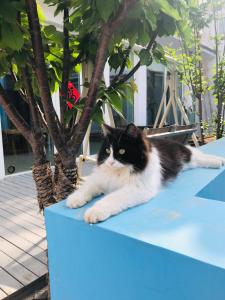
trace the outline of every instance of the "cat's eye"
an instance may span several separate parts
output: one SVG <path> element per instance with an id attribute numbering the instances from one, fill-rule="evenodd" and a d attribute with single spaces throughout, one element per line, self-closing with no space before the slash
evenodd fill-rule
<path id="1" fill-rule="evenodd" d="M 125 153 L 125 149 L 120 149 L 119 152 L 119 154 L 123 155 Z"/>
<path id="2" fill-rule="evenodd" d="M 106 153 L 110 154 L 111 152 L 109 148 L 106 148 Z"/>

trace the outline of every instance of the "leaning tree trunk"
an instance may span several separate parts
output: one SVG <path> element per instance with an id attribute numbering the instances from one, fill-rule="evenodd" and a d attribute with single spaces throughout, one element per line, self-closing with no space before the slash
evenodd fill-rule
<path id="1" fill-rule="evenodd" d="M 198 102 L 198 107 L 199 117 L 200 129 L 200 133 L 201 143 L 203 144 L 205 143 L 204 138 L 203 122 L 203 117 L 202 102 L 202 95 L 200 92 L 197 96 Z"/>
<path id="2" fill-rule="evenodd" d="M 223 127 L 223 119 L 222 115 L 223 103 L 222 98 L 218 90 L 217 91 L 217 96 L 218 100 L 217 109 L 217 122 L 216 135 L 216 139 L 220 139 L 222 137 Z"/>
<path id="3" fill-rule="evenodd" d="M 54 195 L 53 182 L 53 176 L 50 162 L 46 160 L 45 144 L 43 136 L 40 132 L 35 134 L 35 138 L 31 144 L 32 149 L 34 158 L 34 164 L 32 169 L 33 177 L 33 178 L 35 182 L 37 194 L 37 198 L 40 210 L 41 211 L 46 207 L 56 202 Z"/>
<path id="4" fill-rule="evenodd" d="M 46 162 L 42 164 L 36 164 L 34 165 L 32 170 L 33 174 L 33 178 L 35 182 L 36 186 L 37 194 L 37 198 L 39 205 L 40 210 L 42 210 L 46 207 L 56 202 L 54 195 L 53 184 L 52 172 L 50 162 Z"/>
<path id="5" fill-rule="evenodd" d="M 59 155 L 60 154 L 55 154 L 54 159 L 55 159 L 55 163 L 54 184 L 54 193 L 56 201 L 60 201 L 60 200 L 64 199 L 75 190 L 78 178 L 78 172 L 77 167 L 75 161 L 75 157 L 74 159 L 70 159 L 69 163 L 63 163 Z"/>

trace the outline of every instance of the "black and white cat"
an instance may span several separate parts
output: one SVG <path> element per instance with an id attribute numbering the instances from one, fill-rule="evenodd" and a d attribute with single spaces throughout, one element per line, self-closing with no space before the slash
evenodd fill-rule
<path id="1" fill-rule="evenodd" d="M 194 148 L 167 140 L 159 139 L 155 139 L 147 140 L 139 129 L 134 124 L 129 124 L 125 130 L 112 128 L 104 124 L 105 137 L 98 155 L 97 166 L 93 172 L 82 186 L 67 198 L 66 205 L 71 208 L 77 208 L 84 205 L 97 195 L 104 194 L 104 196 L 91 207 L 87 209 L 84 216 L 84 220 L 89 223 L 95 223 L 102 221 L 131 207 L 147 202 L 155 196 L 159 192 L 162 185 L 170 179 L 175 178 L 178 173 L 183 169 L 200 167 L 209 168 L 220 168 L 225 162 L 225 158 L 215 156 L 207 155 Z"/>

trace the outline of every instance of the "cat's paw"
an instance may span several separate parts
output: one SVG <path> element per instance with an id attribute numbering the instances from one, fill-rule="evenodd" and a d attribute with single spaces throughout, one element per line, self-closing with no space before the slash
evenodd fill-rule
<path id="1" fill-rule="evenodd" d="M 66 206 L 70 208 L 78 208 L 84 206 L 88 201 L 88 197 L 83 193 L 79 191 L 75 191 L 75 192 L 68 196 L 67 200 L 66 201 Z"/>
<path id="2" fill-rule="evenodd" d="M 84 215 L 84 219 L 86 223 L 90 223 L 92 224 L 100 222 L 106 220 L 110 215 L 107 211 L 106 209 L 100 207 L 94 206 L 88 209 L 87 210 Z"/>
<path id="3" fill-rule="evenodd" d="M 214 158 L 211 163 L 212 165 L 212 167 L 216 168 L 220 168 L 225 165 L 225 159 L 220 157 L 216 158 Z"/>

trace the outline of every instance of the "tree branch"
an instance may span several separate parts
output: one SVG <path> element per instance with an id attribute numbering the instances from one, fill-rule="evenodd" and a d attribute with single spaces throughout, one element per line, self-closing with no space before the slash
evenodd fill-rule
<path id="1" fill-rule="evenodd" d="M 4 109 L 4 110 L 12 122 L 18 130 L 24 137 L 29 143 L 31 146 L 33 142 L 33 136 L 28 124 L 17 110 L 8 97 L 6 93 L 1 84 L 0 85 L 0 103 Z"/>
<path id="2" fill-rule="evenodd" d="M 33 125 L 34 132 L 37 133 L 37 132 L 41 132 L 41 128 L 38 116 L 37 106 L 36 105 L 36 101 L 35 101 L 32 87 L 30 83 L 30 78 L 27 67 L 23 67 L 22 69 L 21 67 L 21 71 L 23 83 L 26 93 L 26 98 L 28 99 L 28 103 L 31 113 Z"/>
<path id="3" fill-rule="evenodd" d="M 118 77 L 117 79 L 119 79 L 118 81 L 114 80 L 110 86 L 111 87 L 115 87 L 126 82 L 127 81 L 132 77 L 139 68 L 141 66 L 141 62 L 139 59 L 139 61 L 133 68 L 130 72 L 126 74 L 121 78 Z M 153 34 L 150 41 L 149 42 L 146 48 L 146 50 L 148 50 L 150 51 L 155 42 L 155 40 L 158 34 L 158 32 L 156 29 L 153 33 Z"/>
<path id="4" fill-rule="evenodd" d="M 18 92 L 21 98 L 24 102 L 28 104 L 28 101 L 22 89 L 18 90 Z M 11 75 L 13 80 L 14 80 L 14 83 L 18 82 L 18 80 L 15 73 L 13 71 L 11 66 L 10 71 Z"/>
<path id="5" fill-rule="evenodd" d="M 118 81 L 120 78 L 121 80 L 121 76 L 122 76 L 125 69 L 127 60 L 130 54 L 131 49 L 130 45 L 126 50 L 126 54 L 123 60 L 123 62 L 120 68 L 120 69 L 119 73 L 115 76 L 111 84 L 112 85 Z"/>
<path id="6" fill-rule="evenodd" d="M 70 58 L 69 39 L 69 32 L 67 28 L 67 24 L 69 23 L 69 13 L 68 8 L 64 8 L 63 27 L 64 38 L 63 53 L 63 59 L 62 78 L 61 93 L 60 100 L 61 120 L 61 122 L 63 122 L 66 109 L 67 91 L 68 83 L 69 79 L 70 65 Z"/>
<path id="7" fill-rule="evenodd" d="M 44 58 L 44 54 L 41 35 L 40 25 L 38 16 L 37 9 L 36 1 L 32 0 L 26 0 L 26 7 L 28 18 L 30 35 L 31 35 L 32 46 L 34 54 L 35 64 L 35 69 L 38 81 L 40 91 L 41 99 L 43 106 L 50 134 L 52 137 L 56 147 L 60 154 L 67 156 L 67 152 L 65 146 L 65 142 L 63 130 L 58 117 L 53 106 L 48 80 L 47 72 Z"/>
<path id="8" fill-rule="evenodd" d="M 85 134 L 91 118 L 91 114 L 96 103 L 96 97 L 100 80 L 102 79 L 103 72 L 107 57 L 107 51 L 110 40 L 112 35 L 121 24 L 123 21 L 129 10 L 138 0 L 124 0 L 121 5 L 114 19 L 107 22 L 103 24 L 100 35 L 99 43 L 96 55 L 95 61 L 94 68 L 91 79 L 86 101 L 85 102 L 85 106 L 79 121 L 74 128 L 73 134 L 70 141 L 69 140 L 68 146 L 72 146 L 76 154 L 81 144 Z"/>

